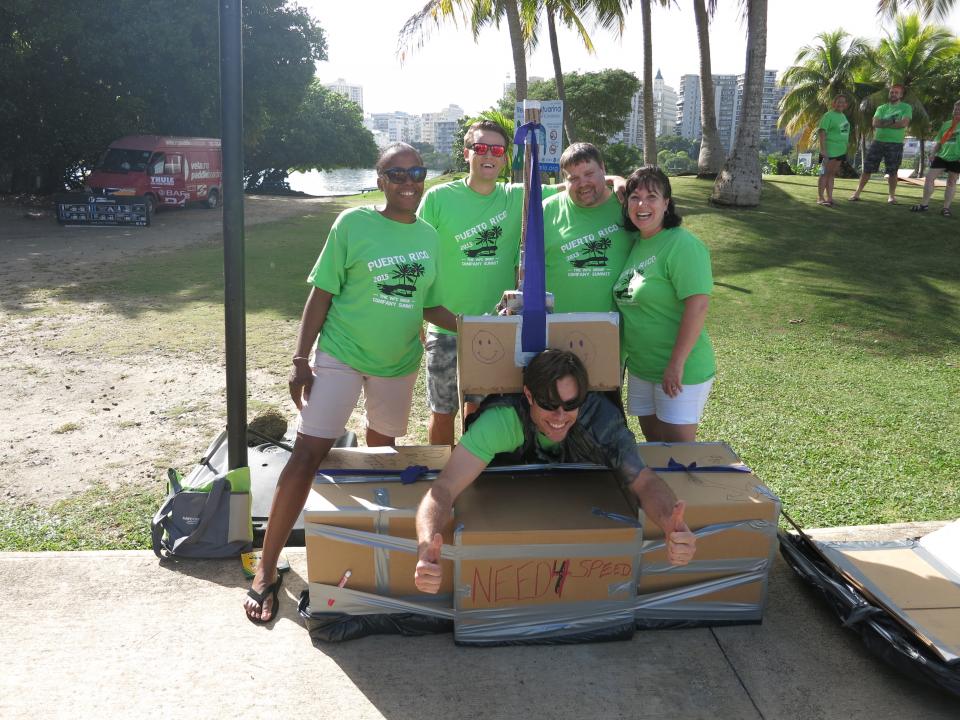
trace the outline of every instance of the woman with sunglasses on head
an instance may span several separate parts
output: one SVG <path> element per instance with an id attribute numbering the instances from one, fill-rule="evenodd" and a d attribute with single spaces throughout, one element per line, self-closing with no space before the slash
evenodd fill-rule
<path id="1" fill-rule="evenodd" d="M 414 580 L 420 591 L 436 593 L 442 582 L 442 569 L 439 561 L 442 542 L 441 530 L 449 519 L 455 499 L 491 464 L 507 464 L 565 462 L 588 462 L 607 466 L 635 496 L 647 515 L 664 530 L 669 561 L 677 566 L 688 563 L 695 553 L 695 538 L 683 519 L 684 505 L 654 471 L 645 467 L 621 409 L 601 393 L 587 391 L 589 384 L 586 368 L 573 352 L 551 349 L 539 353 L 523 371 L 523 393 L 489 396 L 467 420 L 467 429 L 438 478 L 422 500 L 417 513 L 418 557 Z"/>
<path id="2" fill-rule="evenodd" d="M 308 280 L 312 288 L 303 312 L 288 382 L 290 395 L 301 414 L 293 453 L 281 473 L 271 509 L 260 564 L 244 604 L 248 619 L 262 624 L 276 617 L 281 576 L 277 573 L 276 562 L 291 530 L 304 505 L 318 467 L 342 433 L 362 390 L 365 398 L 367 446 L 387 446 L 406 433 L 411 400 L 423 350 L 418 336 L 424 319 L 454 330 L 456 318 L 432 299 L 439 243 L 435 229 L 415 216 L 423 192 L 426 171 L 416 150 L 403 142 L 386 147 L 377 163 L 378 187 L 385 196 L 384 208 L 360 207 L 343 211 L 334 223 Z M 316 347 L 312 365 L 309 357 Z"/>
<path id="3" fill-rule="evenodd" d="M 704 326 L 713 283 L 709 251 L 697 237 L 680 227 L 682 221 L 676 210 L 669 179 L 655 166 L 646 166 L 635 171 L 627 180 L 623 212 L 625 229 L 639 231 L 639 237 L 614 287 L 614 298 L 622 317 L 622 345 L 628 373 L 628 413 L 637 416 L 644 437 L 651 442 L 690 442 L 695 440 L 699 422 L 715 376 L 714 352 Z"/>

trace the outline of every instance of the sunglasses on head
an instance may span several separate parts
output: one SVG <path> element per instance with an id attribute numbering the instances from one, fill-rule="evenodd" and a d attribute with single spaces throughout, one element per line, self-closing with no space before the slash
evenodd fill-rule
<path id="1" fill-rule="evenodd" d="M 495 157 L 502 157 L 505 153 L 506 147 L 502 145 L 497 145 L 477 142 L 469 145 L 467 147 L 479 155 L 485 155 L 489 152 Z"/>
<path id="2" fill-rule="evenodd" d="M 407 178 L 416 183 L 423 182 L 427 174 L 427 169 L 422 166 L 414 166 L 407 168 L 394 167 L 379 171 L 379 175 L 387 178 L 388 181 L 395 184 L 403 183 Z"/>
<path id="3" fill-rule="evenodd" d="M 585 401 L 585 398 L 578 397 L 564 402 L 541 401 L 539 398 L 534 397 L 534 402 L 543 410 L 549 412 L 553 412 L 560 408 L 567 412 L 571 412 L 579 409 Z"/>

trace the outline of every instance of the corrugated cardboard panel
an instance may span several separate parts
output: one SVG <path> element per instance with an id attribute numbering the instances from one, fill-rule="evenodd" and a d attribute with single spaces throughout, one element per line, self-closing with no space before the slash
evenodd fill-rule
<path id="1" fill-rule="evenodd" d="M 680 572 L 674 573 L 665 573 L 641 574 L 638 590 L 638 595 L 645 595 L 678 588 L 691 587 L 707 582 L 737 575 L 737 573 L 725 572 Z M 764 592 L 764 583 L 756 581 L 734 587 L 697 596 L 697 602 L 705 599 L 720 600 L 720 598 L 730 598 L 730 602 L 762 602 Z"/>
<path id="2" fill-rule="evenodd" d="M 960 608 L 940 608 L 927 610 L 910 610 L 903 612 L 909 621 L 916 627 L 920 629 L 927 638 L 934 639 L 940 646 L 952 648 L 952 656 L 960 655 Z"/>
<path id="3" fill-rule="evenodd" d="M 458 319 L 458 368 L 459 386 L 462 393 L 486 394 L 521 392 L 523 359 L 519 344 L 521 316 L 463 316 Z M 618 389 L 620 384 L 619 349 L 619 319 L 616 313 L 566 313 L 547 316 L 547 347 L 572 351 L 585 363 L 592 390 Z"/>
<path id="4" fill-rule="evenodd" d="M 960 587 L 942 574 L 940 570 L 932 566 L 911 547 L 863 550 L 844 549 L 840 551 L 853 565 L 868 584 L 868 588 L 877 588 L 903 610 L 946 608 L 960 608 Z"/>
<path id="5" fill-rule="evenodd" d="M 542 473 L 484 473 L 458 497 L 455 506 L 458 520 L 464 527 L 465 532 L 477 532 L 606 529 L 624 526 L 620 523 L 593 512 L 593 507 L 611 513 L 620 513 L 629 518 L 636 516 L 618 481 L 609 471 L 559 471 Z"/>
<path id="6" fill-rule="evenodd" d="M 451 452 L 450 446 L 399 446 L 393 447 L 332 448 L 321 465 L 320 471 L 349 469 L 366 470 L 403 470 L 412 465 L 421 465 L 431 469 L 440 469 L 445 466 Z"/>
<path id="7" fill-rule="evenodd" d="M 562 555 L 548 558 L 523 558 L 523 546 L 516 547 L 517 557 L 461 561 L 458 586 L 457 609 L 465 610 L 617 599 L 626 599 L 632 596 L 627 587 L 633 581 L 636 556 L 571 557 Z"/>
<path id="8" fill-rule="evenodd" d="M 631 520 L 631 507 L 615 477 L 610 472 L 577 472 L 500 475 L 484 475 L 457 499 L 458 545 L 471 556 L 458 562 L 457 610 L 501 608 L 589 601 L 627 600 L 633 596 L 640 545 L 639 530 Z M 621 516 L 623 521 L 593 512 L 595 508 Z"/>
<path id="9" fill-rule="evenodd" d="M 348 587 L 369 592 L 376 592 L 375 560 L 372 548 L 356 544 L 342 542 L 328 538 L 319 537 L 306 532 L 305 537 L 308 571 L 308 581 L 335 585 L 339 583 L 345 571 L 350 570 L 352 574 L 348 582 Z M 334 524 L 338 527 L 344 527 L 374 533 L 375 525 L 375 518 L 368 516 L 349 516 L 340 515 Z M 304 527 L 309 528 L 310 522 L 306 521 Z"/>

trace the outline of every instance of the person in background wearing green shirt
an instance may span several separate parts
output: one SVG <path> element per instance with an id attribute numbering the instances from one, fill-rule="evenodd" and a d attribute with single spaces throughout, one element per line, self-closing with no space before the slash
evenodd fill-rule
<path id="1" fill-rule="evenodd" d="M 638 230 L 640 235 L 614 287 L 614 297 L 622 317 L 622 346 L 628 372 L 628 410 L 636 417 L 648 442 L 695 442 L 697 428 L 713 382 L 716 369 L 713 349 L 704 326 L 713 284 L 709 250 L 697 237 L 680 227 L 682 220 L 676 211 L 669 180 L 656 166 L 646 166 L 635 171 L 627 180 L 624 225 L 628 230 Z"/>
<path id="2" fill-rule="evenodd" d="M 696 551 L 696 538 L 683 519 L 685 505 L 652 469 L 645 466 L 637 451 L 636 439 L 628 429 L 623 411 L 600 393 L 588 392 L 588 373 L 579 358 L 570 351 L 547 349 L 536 356 L 523 371 L 523 393 L 488 397 L 481 405 L 441 473 L 423 499 L 417 511 L 418 561 L 413 579 L 422 592 L 437 593 L 443 577 L 440 556 L 442 545 L 441 529 L 448 523 L 455 499 L 492 463 L 589 462 L 608 466 L 637 498 L 645 513 L 663 530 L 670 563 L 683 566 L 691 561 Z"/>
<path id="3" fill-rule="evenodd" d="M 437 270 L 438 240 L 435 229 L 415 216 L 427 176 L 419 152 L 403 142 L 386 147 L 377 163 L 378 187 L 385 195 L 385 207 L 357 207 L 340 213 L 307 280 L 313 285 L 302 315 L 288 383 L 290 395 L 301 415 L 294 450 L 281 473 L 272 503 L 260 563 L 243 605 L 249 620 L 266 624 L 278 615 L 278 594 L 283 577 L 277 573 L 277 559 L 305 503 L 318 467 L 341 434 L 363 389 L 366 414 L 367 446 L 394 446 L 396 437 L 404 435 L 422 353 L 420 330 L 424 319 L 454 329 L 456 318 L 435 300 L 432 291 Z M 309 357 L 317 346 L 312 365 Z"/>
<path id="4" fill-rule="evenodd" d="M 869 147 L 857 190 L 848 200 L 853 201 L 861 201 L 860 196 L 871 175 L 879 171 L 880 160 L 883 160 L 888 177 L 888 204 L 896 204 L 896 188 L 898 180 L 898 172 L 902 159 L 904 136 L 912 117 L 912 107 L 902 100 L 904 93 L 904 85 L 894 84 L 889 88 L 889 102 L 878 106 L 871 124 L 876 131 L 874 138 Z"/>
<path id="5" fill-rule="evenodd" d="M 564 175 L 566 190 L 543 201 L 546 290 L 554 294 L 554 312 L 615 312 L 611 289 L 633 245 L 634 238 L 624 230 L 620 201 L 607 185 L 608 180 L 600 151 L 592 143 L 572 143 L 563 153 L 559 163 Z M 623 186 L 623 177 L 610 178 Z"/>
<path id="6" fill-rule="evenodd" d="M 958 177 L 960 173 L 960 118 L 960 101 L 956 101 L 953 110 L 952 119 L 945 121 L 940 128 L 936 138 L 936 145 L 934 151 L 934 158 L 930 164 L 925 181 L 922 203 L 910 207 L 913 212 L 924 212 L 928 210 L 930 200 L 934 190 L 936 180 L 945 170 L 947 174 L 947 182 L 944 194 L 944 201 L 941 214 L 947 218 L 952 215 L 950 207 L 955 194 Z"/>
<path id="7" fill-rule="evenodd" d="M 821 174 L 818 180 L 818 204 L 830 207 L 834 206 L 833 193 L 835 178 L 846 155 L 849 138 L 850 123 L 844 112 L 848 105 L 848 97 L 839 93 L 833 100 L 832 109 L 825 114 L 820 121 L 817 131 L 820 152 Z"/>

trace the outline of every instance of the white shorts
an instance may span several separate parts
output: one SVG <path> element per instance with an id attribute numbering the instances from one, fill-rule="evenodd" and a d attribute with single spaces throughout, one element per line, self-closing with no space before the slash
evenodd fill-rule
<path id="1" fill-rule="evenodd" d="M 339 438 L 345 431 L 345 426 L 363 390 L 367 427 L 382 435 L 396 438 L 406 434 L 413 392 L 418 372 L 396 377 L 384 377 L 364 375 L 332 356 L 317 350 L 313 366 L 314 382 L 307 402 L 303 405 L 300 415 L 298 432 L 309 436 L 330 439 Z"/>
<path id="2" fill-rule="evenodd" d="M 628 373 L 628 411 L 630 415 L 641 417 L 654 415 L 663 422 L 678 425 L 699 424 L 707 400 L 715 378 L 699 384 L 684 384 L 680 393 L 674 398 L 669 397 L 663 390 L 661 382 L 655 383 L 640 379 Z"/>

